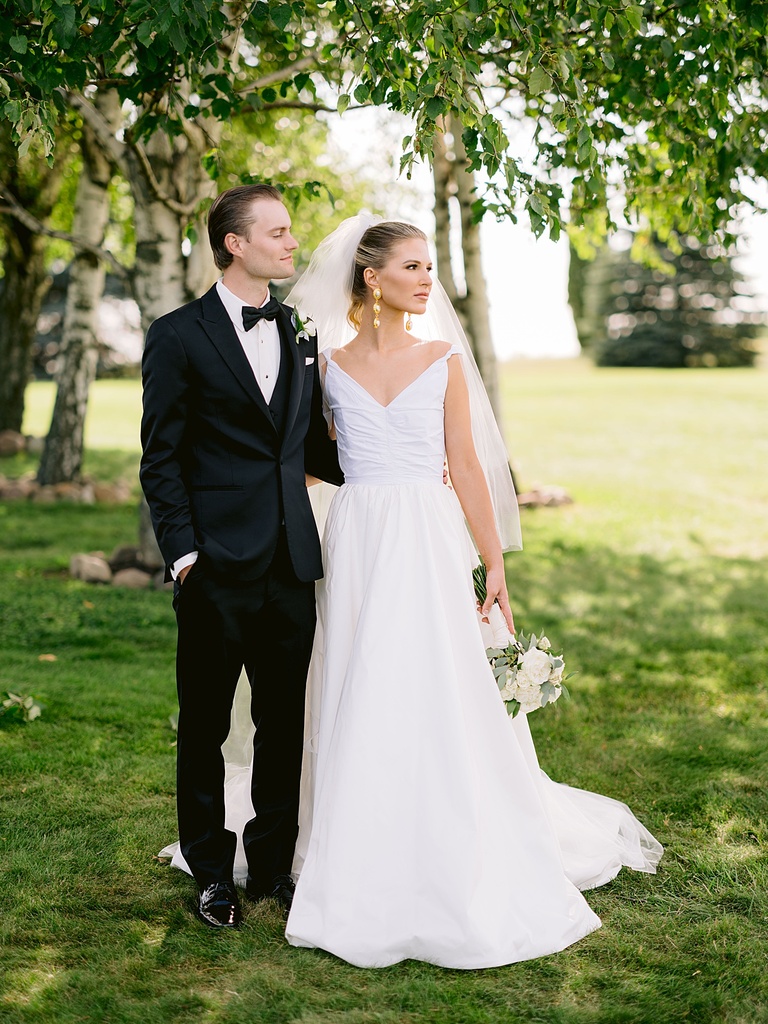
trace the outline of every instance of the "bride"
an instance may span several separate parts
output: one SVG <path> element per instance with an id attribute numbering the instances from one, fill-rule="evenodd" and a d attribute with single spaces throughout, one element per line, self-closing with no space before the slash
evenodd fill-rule
<path id="1" fill-rule="evenodd" d="M 624 866 L 653 873 L 663 849 L 623 803 L 552 782 L 540 771 L 525 715 L 509 719 L 486 657 L 471 580 L 478 551 L 489 571 L 485 615 L 496 600 L 510 630 L 514 629 L 504 576 L 503 549 L 520 548 L 517 508 L 503 445 L 463 331 L 433 271 L 424 233 L 414 226 L 359 216 L 346 221 L 322 243 L 288 300 L 309 329 L 318 328 L 327 419 L 336 437 L 345 482 L 329 503 L 323 541 L 325 577 L 317 586 L 318 625 L 309 677 L 300 831 L 293 872 L 298 878 L 285 933 L 291 945 L 322 948 L 360 967 L 381 967 L 411 958 L 450 968 L 487 968 L 561 951 L 601 925 L 579 891 L 606 883 Z M 231 744 L 228 795 L 229 829 L 250 817 L 246 728 L 237 757 Z M 446 457 L 452 488 L 442 483 Z"/>
<path id="2" fill-rule="evenodd" d="M 324 395 L 346 482 L 332 499 L 324 532 L 324 578 L 317 587 L 318 629 L 310 672 L 302 820 L 297 855 L 298 880 L 286 931 L 290 944 L 323 948 L 360 967 L 385 966 L 411 957 L 454 969 L 498 966 L 561 950 L 601 925 L 578 889 L 608 881 L 624 862 L 640 870 L 653 871 L 662 849 L 623 804 L 553 784 L 540 774 L 525 716 L 509 719 L 489 667 L 478 623 L 471 573 L 477 559 L 467 528 L 489 572 L 485 615 L 496 600 L 513 632 L 501 547 L 519 547 L 517 509 L 504 452 L 464 336 L 444 294 L 434 295 L 436 311 L 422 338 L 411 332 L 412 316 L 426 313 L 433 290 L 431 262 L 424 233 L 410 225 L 357 218 L 347 221 L 322 244 L 288 302 L 315 321 L 321 343 L 340 346 L 325 352 Z M 342 315 L 352 324 L 356 335 L 345 345 Z M 443 459 L 447 458 L 452 489 L 443 485 Z"/>

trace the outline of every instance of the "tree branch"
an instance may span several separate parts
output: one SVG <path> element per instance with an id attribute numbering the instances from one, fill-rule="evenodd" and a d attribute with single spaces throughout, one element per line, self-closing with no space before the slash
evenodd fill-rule
<path id="1" fill-rule="evenodd" d="M 138 143 L 131 143 L 130 148 L 137 158 L 152 193 L 156 200 L 181 217 L 188 217 L 192 215 L 199 205 L 199 200 L 192 203 L 181 203 L 163 191 L 155 175 L 148 157 L 143 147 Z"/>
<path id="2" fill-rule="evenodd" d="M 0 208 L 0 212 L 6 213 L 13 217 L 34 233 L 65 241 L 72 245 L 77 250 L 90 253 L 109 265 L 113 271 L 125 280 L 130 280 L 131 276 L 130 270 L 121 264 L 108 250 L 85 241 L 69 233 L 49 228 L 27 211 L 15 197 L 4 183 L 0 180 L 0 195 L 7 205 L 6 209 Z"/>
<path id="3" fill-rule="evenodd" d="M 251 106 L 250 109 L 254 111 L 276 109 L 297 109 L 318 112 L 338 113 L 338 109 L 326 105 L 321 103 L 314 103 L 297 100 L 277 100 L 277 101 L 266 103 L 262 103 L 257 106 Z M 366 103 L 347 107 L 345 112 L 369 108 L 372 104 Z"/>
<path id="4" fill-rule="evenodd" d="M 317 67 L 317 58 L 314 54 L 298 60 L 286 67 L 269 73 L 254 81 L 248 83 L 241 89 L 236 89 L 237 96 L 245 96 L 252 92 L 284 81 L 303 71 Z"/>
<path id="5" fill-rule="evenodd" d="M 142 146 L 138 142 L 122 143 L 117 140 L 109 123 L 96 108 L 93 104 L 79 94 L 69 92 L 65 92 L 66 99 L 81 115 L 86 122 L 90 126 L 105 149 L 108 157 L 121 171 L 126 178 L 130 180 L 130 169 L 127 165 L 127 150 L 130 149 L 135 155 L 151 192 L 156 199 L 175 213 L 183 217 L 191 216 L 197 207 L 197 202 L 188 204 L 181 203 L 163 191 L 155 175 L 148 157 Z"/>

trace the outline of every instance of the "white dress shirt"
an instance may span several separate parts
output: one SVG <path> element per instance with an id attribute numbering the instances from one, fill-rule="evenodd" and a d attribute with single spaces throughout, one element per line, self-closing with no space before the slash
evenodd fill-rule
<path id="1" fill-rule="evenodd" d="M 276 321 L 261 320 L 248 331 L 243 330 L 242 308 L 249 304 L 231 292 L 220 279 L 216 284 L 217 292 L 233 324 L 235 331 L 264 397 L 268 404 L 273 394 L 280 367 L 281 349 L 279 333 Z M 198 551 L 193 551 L 177 559 L 170 568 L 171 576 L 175 580 L 181 570 L 197 561 Z M 268 290 L 263 305 L 269 301 L 270 295 Z"/>
<path id="2" fill-rule="evenodd" d="M 236 333 L 266 402 L 270 403 L 280 366 L 281 347 L 279 333 L 276 321 L 261 320 L 247 332 L 243 328 L 242 309 L 249 304 L 234 294 L 219 280 L 216 285 L 218 294 L 228 313 L 235 329 Z M 268 290 L 263 305 L 269 301 L 270 295 Z"/>

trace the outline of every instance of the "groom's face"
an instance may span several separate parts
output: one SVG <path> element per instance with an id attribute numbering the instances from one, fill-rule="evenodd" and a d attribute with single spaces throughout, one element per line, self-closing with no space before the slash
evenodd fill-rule
<path id="1" fill-rule="evenodd" d="M 252 219 L 245 235 L 228 235 L 229 247 L 236 261 L 240 260 L 242 268 L 249 276 L 263 281 L 288 279 L 294 274 L 293 253 L 299 244 L 291 234 L 291 221 L 288 211 L 282 202 L 270 199 L 258 199 L 252 205 Z"/>

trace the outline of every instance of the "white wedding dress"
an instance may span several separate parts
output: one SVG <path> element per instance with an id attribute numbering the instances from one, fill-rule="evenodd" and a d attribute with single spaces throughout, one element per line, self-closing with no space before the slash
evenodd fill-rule
<path id="1" fill-rule="evenodd" d="M 292 945 L 320 947 L 362 967 L 384 966 L 411 958 L 453 968 L 479 968 L 508 964 L 561 950 L 601 925 L 578 890 L 611 879 L 623 864 L 651 872 L 662 853 L 660 846 L 622 803 L 551 783 L 540 771 L 525 717 L 508 718 L 487 660 L 478 624 L 471 572 L 477 561 L 457 497 L 442 481 L 445 452 L 443 410 L 449 359 L 461 351 L 452 346 L 384 408 L 331 358 L 325 376 L 326 401 L 332 412 L 346 482 L 332 500 L 324 535 L 325 578 L 318 586 L 318 629 L 310 673 L 302 817 L 296 864 L 299 876 L 286 934 Z"/>
<path id="2" fill-rule="evenodd" d="M 561 951 L 601 925 L 579 890 L 604 884 L 624 866 L 653 873 L 663 849 L 622 802 L 551 782 L 540 770 L 525 716 L 509 719 L 487 661 L 478 621 L 470 571 L 477 561 L 456 494 L 443 484 L 444 440 L 443 406 L 450 358 L 461 351 L 452 346 L 384 408 L 331 358 L 325 376 L 326 401 L 332 411 L 346 483 L 333 497 L 323 537 L 325 577 L 317 586 L 318 626 L 310 671 L 300 834 L 294 867 L 299 879 L 285 934 L 292 945 L 322 948 L 360 967 L 381 967 L 412 958 L 451 968 L 487 968 Z M 227 789 L 228 827 L 239 833 L 252 813 L 249 794 L 248 735 L 245 729 L 238 754 L 230 747 Z M 246 869 L 240 845 L 235 873 L 242 879 Z"/>

